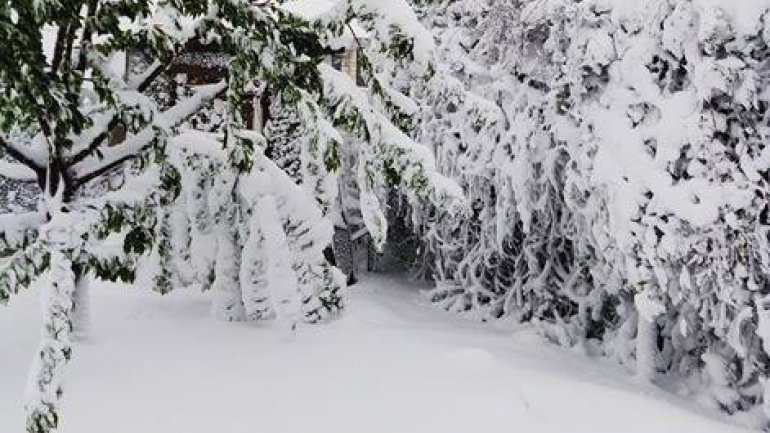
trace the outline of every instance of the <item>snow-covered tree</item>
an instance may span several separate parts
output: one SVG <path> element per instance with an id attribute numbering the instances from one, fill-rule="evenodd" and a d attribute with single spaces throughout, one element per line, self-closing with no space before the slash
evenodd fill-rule
<path id="1" fill-rule="evenodd" d="M 767 344 L 766 194 L 767 89 L 768 2 L 732 4 L 694 0 L 611 1 L 533 0 L 529 1 L 461 0 L 433 3 L 420 1 L 423 21 L 433 27 L 445 67 L 463 84 L 457 93 L 474 94 L 500 108 L 505 119 L 497 125 L 461 126 L 471 115 L 450 116 L 474 105 L 461 99 L 447 111 L 440 102 L 426 104 L 418 127 L 423 141 L 435 146 L 440 169 L 463 185 L 473 205 L 474 219 L 462 220 L 442 217 L 440 211 L 419 214 L 416 223 L 438 283 L 433 298 L 449 309 L 473 311 L 485 318 L 507 315 L 538 322 L 545 335 L 562 344 L 580 344 L 593 353 L 603 354 L 628 365 L 647 381 L 665 375 L 705 383 L 715 404 L 728 412 L 749 411 L 758 424 L 766 423 Z M 502 129 L 496 142 L 483 135 Z"/>
<path id="2" fill-rule="evenodd" d="M 51 432 L 59 423 L 58 403 L 61 397 L 61 370 L 72 355 L 71 337 L 77 317 L 87 318 L 85 284 L 78 284 L 89 274 L 102 279 L 132 281 L 142 256 L 150 253 L 160 260 L 154 280 L 162 293 L 172 289 L 175 282 L 198 278 L 191 270 L 206 272 L 201 280 L 216 290 L 215 312 L 228 318 L 266 318 L 275 313 L 294 320 L 301 314 L 313 322 L 340 306 L 338 272 L 322 259 L 324 208 L 335 199 L 334 178 L 342 129 L 368 142 L 357 150 L 362 162 L 359 179 L 365 192 L 377 187 L 386 176 L 416 200 L 432 200 L 437 206 L 458 207 L 462 199 L 454 184 L 436 173 L 432 155 L 392 123 L 377 85 L 359 89 L 351 79 L 322 63 L 328 48 L 356 18 L 371 32 L 373 51 L 410 59 L 414 69 L 430 74 L 430 39 L 403 1 L 374 2 L 362 0 L 343 0 L 312 24 L 268 2 L 232 1 L 86 1 L 64 2 L 7 2 L 0 6 L 0 35 L 5 42 L 0 49 L 0 149 L 15 162 L 2 168 L 35 178 L 44 195 L 38 212 L 3 216 L 1 230 L 4 255 L 0 276 L 0 301 L 6 302 L 37 279 L 46 278 L 42 296 L 45 323 L 41 345 L 30 376 L 27 429 L 31 432 Z M 305 200 L 287 176 L 263 157 L 263 137 L 242 130 L 241 108 L 244 95 L 256 81 L 267 85 L 286 102 L 295 106 L 309 135 L 303 158 L 307 182 L 313 182 L 315 200 Z M 226 81 L 192 88 L 186 97 L 159 101 L 151 90 L 191 41 L 215 45 L 228 57 Z M 180 125 L 216 98 L 225 98 L 221 138 L 189 141 L 174 137 Z M 197 232 L 216 240 L 216 257 L 210 267 L 194 268 L 195 255 L 174 255 L 200 240 Z M 384 237 L 377 200 L 365 194 L 362 201 L 370 231 Z M 211 185 L 206 174 L 190 167 L 179 155 L 193 145 L 192 153 L 206 155 L 197 162 L 217 178 Z M 147 60 L 146 67 L 125 74 L 120 65 L 127 53 Z M 125 140 L 111 140 L 119 129 L 127 132 Z M 271 284 L 269 303 L 263 302 L 265 284 Z"/>

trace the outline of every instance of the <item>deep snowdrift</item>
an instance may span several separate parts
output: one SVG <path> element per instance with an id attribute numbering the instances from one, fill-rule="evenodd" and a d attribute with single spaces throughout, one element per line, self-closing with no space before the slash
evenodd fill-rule
<path id="1" fill-rule="evenodd" d="M 351 291 L 348 310 L 341 319 L 327 325 L 301 327 L 295 335 L 276 324 L 221 323 L 210 318 L 208 296 L 181 290 L 164 297 L 140 290 L 130 291 L 118 286 L 100 286 L 93 289 L 93 334 L 89 341 L 78 344 L 66 378 L 62 433 L 191 433 L 314 432 L 345 433 L 558 432 L 723 433 L 744 431 L 697 413 L 690 404 L 652 388 L 640 390 L 629 377 L 606 361 L 585 359 L 581 354 L 546 345 L 528 330 L 513 330 L 466 321 L 424 305 L 416 291 L 398 280 L 379 278 L 368 279 Z M 0 312 L 0 433 L 23 431 L 22 395 L 27 368 L 37 343 L 39 316 L 35 295 L 26 293 Z"/>

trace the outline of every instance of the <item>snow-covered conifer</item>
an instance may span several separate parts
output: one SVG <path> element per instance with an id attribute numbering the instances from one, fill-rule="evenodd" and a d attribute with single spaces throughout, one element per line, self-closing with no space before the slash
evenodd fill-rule
<path id="1" fill-rule="evenodd" d="M 662 374 L 689 379 L 696 377 L 711 385 L 713 402 L 728 412 L 747 411 L 760 416 L 766 373 L 756 366 L 766 364 L 764 316 L 766 308 L 766 175 L 763 143 L 767 137 L 766 67 L 763 63 L 768 44 L 766 21 L 770 4 L 763 2 L 733 6 L 711 2 L 662 0 L 645 2 L 546 0 L 514 2 L 460 0 L 421 5 L 422 19 L 433 27 L 445 66 L 462 85 L 456 94 L 473 93 L 498 106 L 505 117 L 499 141 L 475 138 L 471 128 L 449 128 L 456 124 L 439 103 L 428 104 L 418 125 L 424 141 L 435 146 L 440 170 L 459 181 L 473 204 L 474 218 L 457 221 L 429 211 L 417 216 L 416 225 L 438 283 L 433 297 L 447 308 L 474 311 L 484 317 L 507 315 L 539 322 L 545 335 L 561 344 L 578 344 L 637 369 L 638 376 L 654 380 Z M 473 153 L 494 155 L 463 163 Z M 467 102 L 451 105 L 453 113 L 470 106 Z"/>

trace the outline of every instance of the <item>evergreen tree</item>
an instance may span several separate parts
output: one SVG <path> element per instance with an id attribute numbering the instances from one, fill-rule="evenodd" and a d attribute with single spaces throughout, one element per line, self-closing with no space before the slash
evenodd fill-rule
<path id="1" fill-rule="evenodd" d="M 485 139 L 485 132 L 500 131 L 492 125 L 460 126 L 470 115 L 450 116 L 474 105 L 458 96 L 450 111 L 429 97 L 418 126 L 422 141 L 434 144 L 440 169 L 463 186 L 473 205 L 474 219 L 451 219 L 432 209 L 416 215 L 416 227 L 438 283 L 433 298 L 447 308 L 472 312 L 486 318 L 504 315 L 537 322 L 546 336 L 564 345 L 582 344 L 590 352 L 606 355 L 632 367 L 646 381 L 665 375 L 707 385 L 715 404 L 728 412 L 749 411 L 762 423 L 767 423 L 766 377 L 767 351 L 766 202 L 767 190 L 763 141 L 767 139 L 766 63 L 768 5 L 759 3 L 734 8 L 709 2 L 669 0 L 638 2 L 538 0 L 516 2 L 459 0 L 420 5 L 423 20 L 434 28 L 443 62 L 460 83 L 457 95 L 473 93 L 505 113 L 499 141 Z"/>

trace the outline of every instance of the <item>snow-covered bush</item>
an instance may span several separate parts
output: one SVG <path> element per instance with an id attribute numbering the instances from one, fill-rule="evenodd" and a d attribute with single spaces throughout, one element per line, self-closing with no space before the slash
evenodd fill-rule
<path id="1" fill-rule="evenodd" d="M 463 84 L 457 95 L 476 95 L 502 112 L 504 121 L 469 126 L 474 99 L 466 97 L 449 106 L 424 97 L 418 134 L 435 147 L 441 170 L 461 183 L 473 205 L 473 218 L 461 221 L 443 216 L 439 210 L 418 214 L 415 223 L 438 281 L 433 298 L 452 310 L 471 310 L 485 318 L 504 316 L 539 322 L 545 335 L 564 345 L 582 344 L 589 350 L 619 360 L 648 380 L 663 374 L 706 386 L 712 402 L 728 412 L 750 412 L 754 423 L 767 423 L 768 335 L 767 201 L 768 77 L 768 1 L 726 3 L 702 0 L 592 1 L 552 0 L 502 1 L 459 0 L 421 3 L 421 17 L 435 32 L 445 68 Z"/>
<path id="2" fill-rule="evenodd" d="M 297 320 L 316 322 L 339 312 L 342 307 L 342 291 L 346 283 L 340 272 L 326 262 L 322 251 L 330 244 L 332 231 L 311 194 L 258 149 L 249 173 L 237 178 L 228 172 L 227 155 L 215 138 L 206 134 L 189 132 L 176 137 L 171 141 L 172 163 L 182 173 L 182 198 L 173 204 L 173 234 L 169 235 L 172 261 L 172 275 L 184 285 L 196 284 L 205 290 L 211 288 L 216 292 L 212 313 L 226 320 L 265 320 L 279 317 L 294 325 Z"/>

